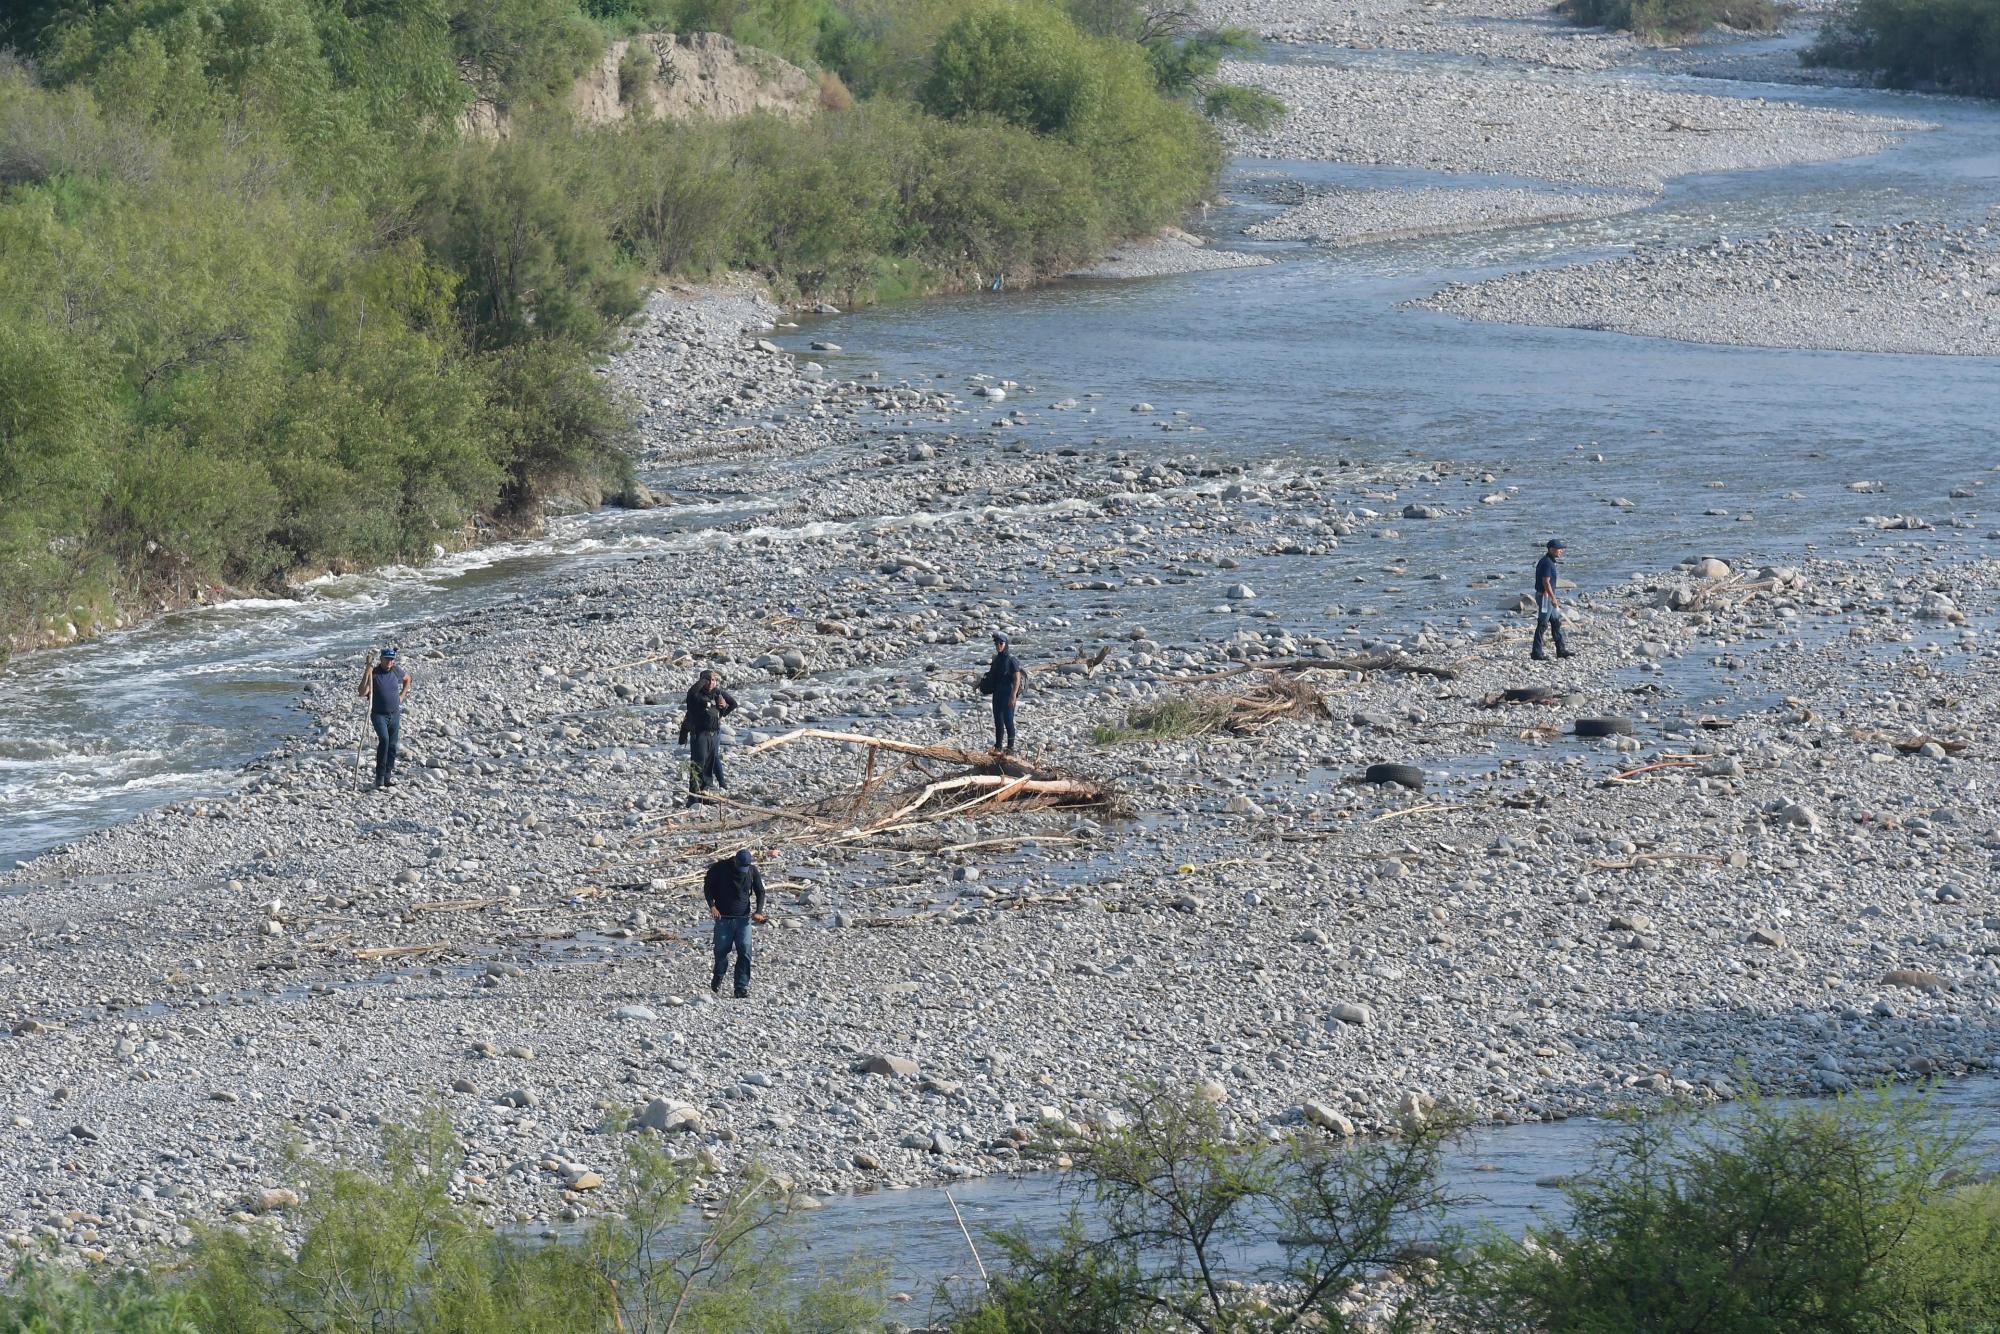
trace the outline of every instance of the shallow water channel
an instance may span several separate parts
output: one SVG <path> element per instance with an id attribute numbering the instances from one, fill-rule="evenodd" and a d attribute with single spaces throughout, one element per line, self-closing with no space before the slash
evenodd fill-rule
<path id="1" fill-rule="evenodd" d="M 919 1324 L 941 1284 L 976 1290 L 977 1272 L 943 1187 L 917 1187 L 831 1198 L 819 1210 L 803 1215 L 798 1229 L 807 1266 L 836 1269 L 851 1262 L 885 1266 L 889 1290 L 912 1296 L 907 1321 Z M 1565 1201 L 1556 1179 L 1585 1173 L 1611 1123 L 1594 1117 L 1557 1122 L 1481 1128 L 1449 1153 L 1444 1179 L 1449 1192 L 1465 1201 L 1450 1220 L 1474 1234 L 1487 1225 L 1515 1235 L 1530 1226 L 1562 1222 Z M 983 1234 L 994 1229 L 1020 1228 L 1037 1237 L 1052 1236 L 1073 1203 L 1087 1205 L 1082 1183 L 1069 1172 L 1042 1172 L 959 1182 L 948 1189 L 985 1261 L 992 1265 L 996 1253 Z M 1969 1152 L 1990 1172 L 2000 1161 L 2000 1079 L 1985 1077 L 1939 1084 L 1933 1102 L 1950 1125 L 1970 1133 Z M 1256 1263 L 1279 1259 L 1278 1244 L 1271 1240 L 1244 1257 Z M 1713 1114 L 1729 1115 L 1726 1104 Z"/>

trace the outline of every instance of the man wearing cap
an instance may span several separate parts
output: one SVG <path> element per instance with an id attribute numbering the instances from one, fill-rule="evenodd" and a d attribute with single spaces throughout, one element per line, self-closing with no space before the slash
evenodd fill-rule
<path id="1" fill-rule="evenodd" d="M 753 863 L 749 849 L 740 849 L 730 858 L 723 858 L 711 864 L 704 876 L 704 896 L 714 921 L 713 936 L 714 963 L 710 991 L 719 993 L 728 970 L 731 951 L 735 953 L 734 994 L 739 999 L 748 997 L 751 977 L 751 923 L 764 923 L 765 885 L 759 869 Z"/>
<path id="2" fill-rule="evenodd" d="M 377 739 L 374 787 L 378 789 L 393 787 L 393 768 L 398 754 L 402 703 L 411 686 L 411 675 L 400 666 L 397 649 L 392 646 L 381 649 L 379 656 L 370 655 L 357 693 L 370 699 L 370 720 Z"/>
<path id="3" fill-rule="evenodd" d="M 1017 658 L 1011 653 L 1007 636 L 1001 631 L 992 635 L 994 655 L 980 684 L 981 692 L 991 694 L 995 736 L 995 751 L 1013 752 L 1016 742 L 1015 718 L 1016 705 L 1025 674 Z"/>
<path id="4" fill-rule="evenodd" d="M 1558 562 L 1565 550 L 1563 540 L 1548 541 L 1545 554 L 1538 561 L 1535 572 L 1535 595 L 1538 615 L 1531 653 L 1531 658 L 1538 661 L 1547 659 L 1543 647 L 1545 633 L 1552 632 L 1557 658 L 1566 658 L 1572 655 L 1566 647 L 1563 630 L 1564 620 L 1556 589 Z"/>

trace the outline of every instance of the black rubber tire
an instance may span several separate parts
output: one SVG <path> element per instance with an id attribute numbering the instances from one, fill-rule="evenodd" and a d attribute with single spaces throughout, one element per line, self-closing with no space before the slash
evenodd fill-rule
<path id="1" fill-rule="evenodd" d="M 1619 717 L 1577 718 L 1574 724 L 1574 735 L 1581 737 L 1594 738 L 1616 736 L 1628 736 L 1633 734 L 1634 726 L 1630 719 Z"/>
<path id="2" fill-rule="evenodd" d="M 1395 784 L 1411 789 L 1421 789 L 1424 785 L 1424 771 L 1418 766 L 1390 763 L 1378 763 L 1369 765 L 1365 773 L 1365 781 L 1377 784 Z"/>
<path id="3" fill-rule="evenodd" d="M 1501 691 L 1501 701 L 1508 703 L 1543 703 L 1558 697 L 1562 692 L 1556 688 L 1547 686 L 1509 687 Z"/>

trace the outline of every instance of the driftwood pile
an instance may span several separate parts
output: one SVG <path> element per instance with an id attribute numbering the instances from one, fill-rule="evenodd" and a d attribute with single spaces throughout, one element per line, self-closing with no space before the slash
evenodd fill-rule
<path id="1" fill-rule="evenodd" d="M 752 755 L 807 740 L 827 741 L 864 752 L 858 784 L 793 807 L 763 807 L 711 793 L 706 804 L 730 813 L 722 824 L 662 825 L 648 836 L 698 832 L 704 836 L 755 832 L 755 841 L 764 847 L 804 843 L 826 846 L 859 842 L 956 817 L 1057 808 L 1100 808 L 1111 804 L 1111 794 L 1102 784 L 996 751 L 976 751 L 948 745 L 929 745 L 809 727 L 766 740 L 745 752 Z"/>
<path id="2" fill-rule="evenodd" d="M 1134 706 L 1120 726 L 1101 728 L 1098 737 L 1101 743 L 1183 738 L 1224 733 L 1236 736 L 1251 736 L 1279 720 L 1290 718 L 1329 719 L 1332 715 L 1322 695 L 1304 681 L 1277 675 L 1246 690 L 1176 695 Z"/>

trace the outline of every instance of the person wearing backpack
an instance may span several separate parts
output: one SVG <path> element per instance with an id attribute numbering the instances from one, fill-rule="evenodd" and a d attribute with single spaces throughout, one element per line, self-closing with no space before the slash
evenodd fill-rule
<path id="1" fill-rule="evenodd" d="M 1016 744 L 1016 707 L 1025 674 L 1019 660 L 1011 653 L 1007 636 L 1000 631 L 993 634 L 994 655 L 978 686 L 980 693 L 991 695 L 995 737 L 994 750 L 1012 754 Z"/>
<path id="2" fill-rule="evenodd" d="M 714 964 L 710 991 L 719 995 L 729 966 L 730 954 L 734 952 L 734 997 L 748 998 L 751 976 L 751 925 L 764 923 L 765 885 L 759 869 L 752 862 L 751 851 L 744 849 L 711 864 L 704 876 L 704 895 L 714 923 L 713 934 Z"/>

